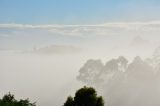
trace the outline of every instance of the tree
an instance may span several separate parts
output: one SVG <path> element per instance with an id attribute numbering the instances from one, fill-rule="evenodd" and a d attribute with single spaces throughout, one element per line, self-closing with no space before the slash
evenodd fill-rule
<path id="1" fill-rule="evenodd" d="M 19 101 L 15 99 L 14 95 L 9 92 L 9 93 L 4 95 L 2 99 L 0 99 L 0 106 L 36 106 L 35 103 L 30 103 L 29 99 L 26 99 L 22 100 L 24 99 L 19 100 Z"/>
<path id="2" fill-rule="evenodd" d="M 15 100 L 14 95 L 9 92 L 9 94 L 5 94 L 2 99 L 2 101 L 7 102 L 14 102 Z"/>
<path id="3" fill-rule="evenodd" d="M 64 103 L 64 106 L 75 106 L 73 98 L 70 96 L 66 99 L 68 100 Z"/>
<path id="4" fill-rule="evenodd" d="M 105 65 L 100 61 L 102 60 L 95 60 L 91 59 L 86 62 L 83 66 L 84 67 L 81 67 L 79 71 L 79 76 L 78 74 L 77 79 L 88 84 L 89 85 L 94 85 L 98 86 L 102 84 L 107 84 L 111 78 L 112 79 L 114 77 L 118 76 L 120 77 L 123 73 L 124 72 L 125 72 L 128 66 L 128 60 L 123 56 L 119 56 L 118 58 L 112 59 L 107 61 Z"/>
<path id="5" fill-rule="evenodd" d="M 131 61 L 133 62 L 129 64 L 126 72 L 128 79 L 129 81 L 130 77 L 132 79 L 138 80 L 138 82 L 141 81 L 147 81 L 153 78 L 153 73 L 154 75 L 153 71 L 153 67 L 151 66 L 140 58 L 138 55 L 137 57 L 135 57 L 133 61 Z"/>
<path id="6" fill-rule="evenodd" d="M 117 62 L 119 66 L 119 71 L 125 72 L 128 64 L 128 60 L 124 57 L 123 56 L 119 56 L 119 59 L 118 57 Z"/>
<path id="7" fill-rule="evenodd" d="M 65 101 L 64 106 L 104 106 L 104 102 L 102 96 L 97 96 L 97 94 L 94 88 L 90 87 L 88 87 L 84 86 L 84 87 L 78 90 L 75 94 L 74 101 L 72 97 L 68 97 L 66 103 Z"/>
<path id="8" fill-rule="evenodd" d="M 100 61 L 102 60 L 93 60 L 91 59 L 87 61 L 81 69 L 80 67 L 79 73 L 80 73 L 78 77 L 77 75 L 77 79 L 88 84 L 93 84 L 97 82 L 101 82 L 99 80 L 99 73 L 102 73 L 100 72 L 104 66 L 102 62 Z"/>
<path id="9" fill-rule="evenodd" d="M 104 102 L 102 96 L 101 96 L 99 97 L 98 97 L 97 101 L 96 106 L 104 106 Z"/>

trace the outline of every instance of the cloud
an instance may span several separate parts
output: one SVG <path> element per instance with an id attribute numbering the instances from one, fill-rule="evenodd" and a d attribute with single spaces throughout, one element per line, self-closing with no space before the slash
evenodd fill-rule
<path id="1" fill-rule="evenodd" d="M 150 22 L 118 22 L 108 23 L 92 25 L 38 25 L 20 24 L 0 24 L 0 29 L 10 29 L 19 30 L 32 29 L 36 29 L 48 31 L 48 32 L 61 35 L 76 36 L 83 36 L 83 37 L 87 35 L 101 35 L 114 34 L 113 30 L 114 31 L 141 31 L 145 32 L 152 31 L 160 31 L 160 21 L 154 21 Z"/>
<path id="2" fill-rule="evenodd" d="M 151 41 L 149 45 L 159 45 L 160 33 L 160 21 L 154 21 L 150 22 L 116 22 L 91 25 L 42 25 L 20 24 L 0 24 L 0 48 L 22 49 L 30 49 L 36 47 L 40 48 L 49 45 L 71 45 L 76 46 L 87 49 L 89 48 L 94 50 L 95 49 L 102 49 L 106 50 L 106 48 L 122 48 L 127 47 L 130 43 L 136 36 L 140 36 L 145 39 Z"/>
<path id="3" fill-rule="evenodd" d="M 77 53 L 81 51 L 81 49 L 77 47 L 66 45 L 53 45 L 49 46 L 40 48 L 35 48 L 33 51 L 33 53 L 40 54 L 48 54 L 46 55 L 51 54 L 49 55 L 54 54 L 70 54 Z"/>

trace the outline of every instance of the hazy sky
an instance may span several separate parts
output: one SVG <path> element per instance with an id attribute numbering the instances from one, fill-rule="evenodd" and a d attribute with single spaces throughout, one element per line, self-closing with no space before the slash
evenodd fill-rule
<path id="1" fill-rule="evenodd" d="M 159 20 L 160 16 L 159 12 L 160 8 L 160 1 L 158 0 L 0 0 L 0 23 L 11 23 L 32 24 L 96 24 L 108 22 L 123 21 L 152 21 Z"/>
<path id="2" fill-rule="evenodd" d="M 133 39 L 136 44 L 138 42 L 143 42 L 144 44 L 137 44 L 140 45 L 151 45 L 155 47 L 160 44 L 159 38 L 160 30 L 160 16 L 159 12 L 160 8 L 160 0 L 10 0 L 0 0 L 0 49 L 23 49 L 23 50 L 43 47 L 53 45 L 68 45 L 77 46 L 83 48 L 91 48 L 100 49 L 105 50 L 109 45 L 111 49 L 123 47 L 130 47 Z M 137 42 L 134 39 L 138 36 L 140 37 Z"/>
<path id="3" fill-rule="evenodd" d="M 123 55 L 130 60 L 136 56 L 141 56 L 142 58 L 151 57 L 153 52 L 160 44 L 160 0 L 0 0 L 0 74 L 0 85 L 2 85 L 0 89 L 0 97 L 5 93 L 10 91 L 19 97 L 28 97 L 37 102 L 38 106 L 62 106 L 66 97 L 76 91 L 82 84 L 77 81 L 76 78 L 79 70 L 88 59 L 100 59 L 103 61 Z"/>

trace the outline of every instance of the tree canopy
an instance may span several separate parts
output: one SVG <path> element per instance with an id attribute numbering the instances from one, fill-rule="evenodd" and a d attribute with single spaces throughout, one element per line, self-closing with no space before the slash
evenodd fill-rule
<path id="1" fill-rule="evenodd" d="M 29 99 L 26 99 L 22 100 L 24 99 L 16 100 L 14 96 L 14 95 L 9 92 L 9 93 L 4 95 L 2 99 L 0 99 L 0 106 L 36 106 L 36 104 L 34 103 L 30 103 Z"/>
<path id="2" fill-rule="evenodd" d="M 70 96 L 69 96 L 63 106 L 104 106 L 104 102 L 102 96 L 97 96 L 96 90 L 94 88 L 90 87 L 88 87 L 84 86 L 84 87 L 80 89 L 75 93 L 75 97 L 73 98 Z"/>

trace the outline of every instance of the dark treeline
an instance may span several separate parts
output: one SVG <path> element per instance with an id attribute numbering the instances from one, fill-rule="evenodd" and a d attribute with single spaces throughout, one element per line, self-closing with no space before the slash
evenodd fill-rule
<path id="1" fill-rule="evenodd" d="M 102 97 L 103 96 L 97 96 L 97 93 L 95 89 L 91 87 L 88 87 L 84 86 L 84 87 L 79 89 L 79 90 L 76 91 L 74 98 L 71 96 L 69 96 L 63 106 L 104 106 L 104 101 Z M 1 98 L 3 99 L 0 99 L 0 106 L 36 106 L 36 103 L 32 103 L 28 100 L 30 99 L 24 99 L 16 100 L 14 96 L 14 95 L 9 92 L 10 93 L 6 94 Z"/>
<path id="2" fill-rule="evenodd" d="M 30 99 L 24 99 L 16 100 L 13 94 L 9 93 L 7 94 L 5 94 L 2 98 L 1 100 L 0 98 L 0 106 L 36 106 L 36 104 L 35 103 L 31 103 L 29 100 Z"/>

